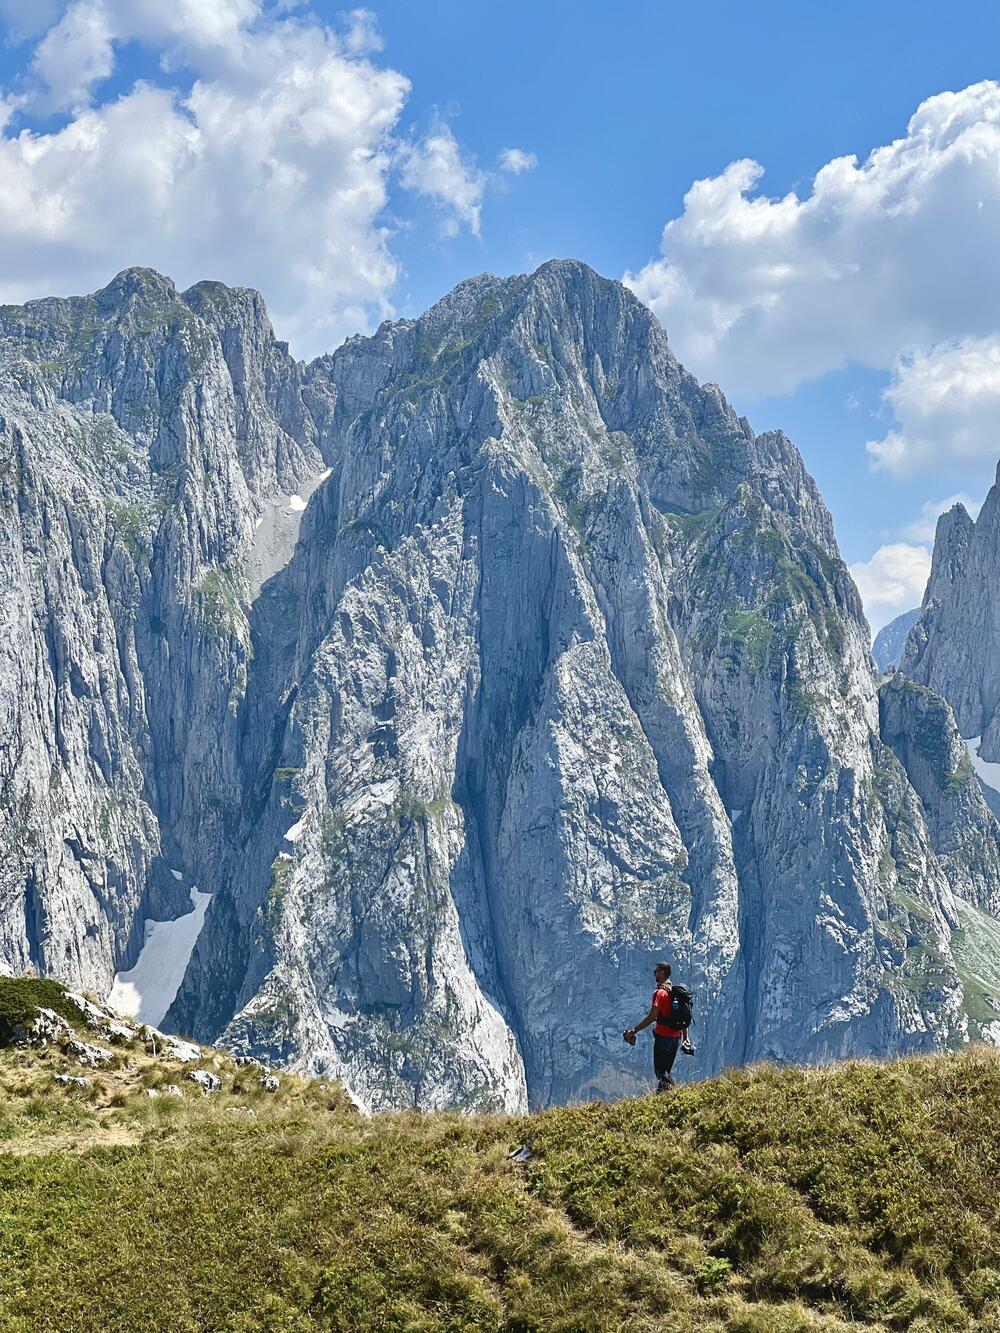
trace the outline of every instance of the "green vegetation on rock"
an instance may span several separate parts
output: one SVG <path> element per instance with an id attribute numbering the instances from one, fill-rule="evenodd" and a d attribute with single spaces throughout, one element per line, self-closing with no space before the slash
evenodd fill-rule
<path id="1" fill-rule="evenodd" d="M 115 535 L 129 553 L 133 560 L 137 562 L 146 556 L 146 543 L 148 539 L 147 525 L 141 509 L 137 505 L 126 503 L 112 503 L 109 507 L 108 513 Z"/>
<path id="2" fill-rule="evenodd" d="M 79 1011 L 66 997 L 65 988 L 52 979 L 24 977 L 0 977 L 0 1045 L 10 1041 L 18 1029 L 30 1027 L 40 1008 L 48 1008 L 68 1019 L 79 1019 Z"/>
<path id="3" fill-rule="evenodd" d="M 202 627 L 209 633 L 220 639 L 234 637 L 248 642 L 249 630 L 244 604 L 247 588 L 247 574 L 243 562 L 234 562 L 230 565 L 209 570 L 196 588 L 195 615 Z"/>
<path id="4" fill-rule="evenodd" d="M 748 660 L 753 670 L 760 671 L 767 665 L 768 653 L 772 635 L 772 627 L 760 612 L 752 611 L 740 613 L 731 613 L 726 617 L 725 626 L 726 634 L 734 643 L 745 647 Z"/>
<path id="5" fill-rule="evenodd" d="M 717 516 L 719 510 L 711 508 L 692 513 L 663 509 L 658 512 L 682 533 L 689 542 L 694 542 L 706 531 L 710 524 Z"/>
<path id="6" fill-rule="evenodd" d="M 963 990 L 964 1006 L 971 1021 L 980 1027 L 1000 1022 L 1000 923 L 985 913 L 958 899 L 957 906 L 961 925 L 951 933 L 951 945 Z"/>

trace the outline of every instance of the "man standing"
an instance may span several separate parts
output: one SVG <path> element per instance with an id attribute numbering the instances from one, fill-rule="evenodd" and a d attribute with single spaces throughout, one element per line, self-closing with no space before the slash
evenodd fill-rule
<path id="1" fill-rule="evenodd" d="M 635 1044 L 636 1034 L 650 1025 L 654 1024 L 654 1045 L 653 1054 L 654 1068 L 657 1079 L 657 1092 L 664 1092 L 675 1084 L 670 1074 L 681 1042 L 688 1046 L 688 1026 L 673 1026 L 678 1021 L 672 1017 L 673 1000 L 670 982 L 671 966 L 664 962 L 658 962 L 654 970 L 656 986 L 649 1014 L 633 1028 L 626 1030 L 622 1037 L 630 1046 Z"/>

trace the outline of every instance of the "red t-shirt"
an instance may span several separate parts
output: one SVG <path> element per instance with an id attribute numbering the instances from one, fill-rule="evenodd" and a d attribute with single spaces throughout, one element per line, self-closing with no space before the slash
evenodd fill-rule
<path id="1" fill-rule="evenodd" d="M 652 1004 L 661 1016 L 665 1015 L 669 1017 L 671 1010 L 671 992 L 669 986 L 660 987 L 654 992 Z M 683 1031 L 672 1028 L 667 1022 L 657 1021 L 654 1026 L 654 1036 L 679 1037 L 683 1035 Z"/>

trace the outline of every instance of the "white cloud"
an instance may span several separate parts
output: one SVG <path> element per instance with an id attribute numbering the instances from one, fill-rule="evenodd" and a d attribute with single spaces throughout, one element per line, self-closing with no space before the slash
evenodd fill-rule
<path id="1" fill-rule="evenodd" d="M 893 410 L 896 425 L 882 439 L 867 444 L 875 469 L 884 470 L 902 478 L 937 469 L 980 471 L 984 463 L 1000 456 L 1000 334 L 981 338 L 968 338 L 901 358 L 884 397 Z"/>
<path id="2" fill-rule="evenodd" d="M 536 168 L 538 164 L 538 159 L 536 154 L 530 151 L 514 147 L 502 150 L 498 156 L 498 163 L 501 170 L 509 174 L 517 175 Z"/>
<path id="3" fill-rule="evenodd" d="M 68 5 L 64 0 L 57 8 L 60 20 L 47 30 L 38 47 L 32 67 L 42 90 L 36 100 L 45 108 L 78 106 L 114 68 L 113 45 L 135 41 L 160 49 L 163 67 L 205 64 L 210 53 L 216 64 L 222 56 L 233 68 L 253 53 L 248 30 L 261 18 L 261 0 L 73 0 Z M 368 18 L 364 10 L 348 16 L 352 24 L 344 38 L 344 48 L 354 55 L 354 27 Z"/>
<path id="4" fill-rule="evenodd" d="M 183 64 L 196 76 L 189 92 L 142 83 L 105 106 L 80 108 L 61 129 L 41 133 L 8 125 L 0 145 L 0 300 L 19 301 L 38 295 L 95 289 L 128 264 L 155 266 L 185 285 L 205 277 L 263 288 L 278 327 L 301 355 L 323 350 L 388 310 L 388 297 L 398 271 L 380 215 L 386 203 L 396 126 L 410 87 L 404 75 L 357 55 L 358 36 L 341 37 L 314 22 L 259 22 L 259 5 L 246 0 L 107 0 L 104 11 L 112 41 L 142 40 L 174 67 Z M 38 47 L 36 73 L 42 78 L 86 85 L 89 71 L 103 69 L 69 40 L 68 28 L 88 2 L 68 8 Z"/>
<path id="5" fill-rule="evenodd" d="M 463 223 L 474 235 L 479 236 L 482 203 L 487 177 L 470 161 L 465 158 L 450 128 L 443 123 L 437 125 L 420 141 L 401 146 L 398 156 L 403 186 L 431 199 L 443 209 L 445 218 L 443 226 L 446 235 L 455 235 Z"/>
<path id="6" fill-rule="evenodd" d="M 866 616 L 874 634 L 898 615 L 921 604 L 931 567 L 931 557 L 926 547 L 899 542 L 881 546 L 868 561 L 858 562 L 849 568 L 863 600 Z"/>
<path id="7" fill-rule="evenodd" d="M 384 45 L 378 29 L 376 16 L 368 9 L 358 8 L 347 14 L 348 26 L 345 38 L 345 46 L 353 55 L 366 55 L 381 51 Z"/>
<path id="8" fill-rule="evenodd" d="M 804 380 L 856 360 L 884 370 L 892 367 L 903 349 L 993 334 L 1000 303 L 1000 84 L 989 81 L 927 99 L 918 107 L 903 137 L 873 151 L 861 165 L 854 157 L 836 158 L 820 168 L 806 197 L 754 195 L 764 168 L 749 159 L 732 162 L 721 175 L 696 182 L 685 197 L 683 214 L 665 225 L 659 258 L 626 279 L 661 318 L 680 357 L 701 377 L 717 379 L 734 393 L 757 394 L 788 391 Z"/>
<path id="9" fill-rule="evenodd" d="M 69 7 L 58 23 L 48 31 L 38 48 L 33 67 L 47 88 L 48 94 L 42 101 L 50 108 L 56 110 L 79 107 L 90 101 L 92 87 L 110 76 L 114 68 L 113 35 L 104 6 L 97 0 L 81 0 Z"/>
<path id="10" fill-rule="evenodd" d="M 49 294 L 94 290 L 127 265 L 159 268 L 183 286 L 205 277 L 262 288 L 277 326 L 299 355 L 312 355 L 392 312 L 390 296 L 399 273 L 384 212 L 394 185 L 429 198 L 445 215 L 447 235 L 465 226 L 478 235 L 488 179 L 445 124 L 436 124 L 422 140 L 401 136 L 399 123 L 411 85 L 403 74 L 377 62 L 381 43 L 372 12 L 361 8 L 338 14 L 335 26 L 323 25 L 305 0 L 38 0 L 27 24 L 23 0 L 0 0 L 0 17 L 17 41 L 32 37 L 17 84 L 0 91 L 0 300 L 14 302 Z M 137 42 L 158 59 L 159 75 L 112 100 L 100 99 L 121 47 Z M 70 112 L 63 125 L 39 129 L 33 118 L 60 109 Z"/>
<path id="11" fill-rule="evenodd" d="M 934 542 L 938 518 L 957 504 L 961 504 L 973 518 L 977 517 L 982 504 L 982 500 L 976 501 L 963 492 L 959 492 L 938 501 L 928 501 L 923 504 L 920 516 L 904 528 L 904 535 L 916 542 L 930 543 Z"/>

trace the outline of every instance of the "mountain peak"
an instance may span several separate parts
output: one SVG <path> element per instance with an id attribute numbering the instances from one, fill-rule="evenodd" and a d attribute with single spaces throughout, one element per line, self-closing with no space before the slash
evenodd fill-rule
<path id="1" fill-rule="evenodd" d="M 118 304 L 130 298 L 172 300 L 177 299 L 177 288 L 171 279 L 148 267 L 136 266 L 123 270 L 115 276 L 109 284 L 94 294 L 100 304 Z"/>

